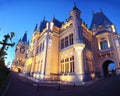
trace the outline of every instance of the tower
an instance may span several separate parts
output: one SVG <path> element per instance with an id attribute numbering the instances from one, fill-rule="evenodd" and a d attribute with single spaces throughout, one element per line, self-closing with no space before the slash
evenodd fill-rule
<path id="1" fill-rule="evenodd" d="M 34 29 L 32 39 L 30 43 L 29 53 L 28 56 L 29 54 L 28 58 L 31 57 L 28 61 L 33 61 L 28 64 L 26 64 L 26 68 L 28 66 L 30 66 L 29 72 L 27 73 L 30 73 L 31 77 L 35 71 L 36 61 L 36 54 L 38 51 L 37 52 L 38 46 L 38 39 L 40 35 L 40 32 L 38 30 L 38 25 L 36 24 Z M 26 70 L 28 70 L 27 68 Z"/>
<path id="2" fill-rule="evenodd" d="M 75 55 L 74 53 L 75 61 L 75 63 L 77 67 L 75 67 L 75 73 L 77 73 L 77 76 L 81 82 L 84 78 L 84 77 L 85 76 L 80 74 L 84 74 L 84 70 L 83 57 L 83 51 L 85 47 L 84 41 L 83 38 L 83 34 L 82 23 L 82 19 L 80 17 L 81 11 L 74 5 L 72 12 L 71 10 L 71 15 L 73 26 L 73 32 L 74 30 L 73 34 L 74 46 L 75 52 L 74 50 Z"/>
<path id="3" fill-rule="evenodd" d="M 100 76 L 107 76 L 109 73 L 108 66 L 112 63 L 114 63 L 117 70 L 119 68 L 120 54 L 119 56 L 120 48 L 119 41 L 119 37 L 116 30 L 115 26 L 108 18 L 103 12 L 104 11 L 99 11 L 101 12 L 94 13 L 93 16 L 90 28 L 92 30 L 93 34 L 93 40 L 94 45 L 99 45 L 97 46 L 93 46 L 94 54 L 94 61 L 96 62 L 95 67 L 95 69 L 96 73 L 100 73 L 96 75 Z M 118 72 L 120 71 L 116 70 L 117 73 L 120 73 Z"/>
<path id="4" fill-rule="evenodd" d="M 20 41 L 19 39 L 17 46 L 16 44 L 15 56 L 14 59 L 12 63 L 12 70 L 18 72 L 23 72 L 25 60 L 26 58 L 28 47 L 29 43 L 28 45 L 27 38 L 27 32 L 25 32 L 23 38 L 21 39 L 20 37 Z"/>
<path id="5" fill-rule="evenodd" d="M 75 5 L 74 6 L 71 12 L 71 16 L 73 24 L 74 36 L 74 44 L 80 43 L 84 43 L 83 37 L 82 24 L 82 19 L 80 18 L 81 12 Z"/>

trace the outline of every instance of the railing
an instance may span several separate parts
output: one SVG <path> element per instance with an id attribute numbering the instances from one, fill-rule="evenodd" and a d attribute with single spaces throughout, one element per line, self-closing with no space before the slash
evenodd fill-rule
<path id="1" fill-rule="evenodd" d="M 63 87 L 64 89 L 64 86 L 68 85 L 74 88 L 77 86 L 75 82 L 69 82 L 57 81 L 58 82 L 46 81 L 45 83 L 45 80 L 42 84 L 42 82 L 37 83 L 33 83 L 33 86 L 37 86 L 36 87 L 38 93 L 40 91 L 40 87 L 51 87 L 56 88 L 59 92 Z M 83 84 L 82 82 L 81 84 Z"/>
<path id="2" fill-rule="evenodd" d="M 113 48 L 106 48 L 108 49 L 99 50 L 98 53 L 99 55 L 106 54 L 112 54 L 114 50 Z"/>

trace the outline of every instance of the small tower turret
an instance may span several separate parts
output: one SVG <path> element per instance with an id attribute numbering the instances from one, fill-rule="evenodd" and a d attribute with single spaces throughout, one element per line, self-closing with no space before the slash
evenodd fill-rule
<path id="1" fill-rule="evenodd" d="M 83 38 L 83 34 L 82 23 L 82 19 L 80 17 L 81 11 L 74 5 L 72 12 L 71 10 L 71 15 L 73 26 L 73 31 L 74 33 L 73 34 L 74 38 L 73 36 L 74 40 L 74 47 L 75 51 L 73 52 L 75 52 L 74 56 L 75 60 L 76 58 L 75 63 L 77 67 L 75 67 L 75 73 L 80 74 L 84 74 L 85 70 L 84 70 L 83 55 L 83 51 L 85 47 L 84 41 Z M 83 82 L 84 76 L 85 75 L 78 76 L 80 75 L 76 75 L 77 77 L 76 79 L 75 77 L 76 81 L 78 77 L 81 82 L 82 80 Z"/>
<path id="2" fill-rule="evenodd" d="M 75 4 L 71 12 L 72 19 L 74 32 L 74 43 L 83 43 L 84 42 L 83 39 L 82 24 L 82 19 L 80 17 L 81 12 L 76 6 Z"/>
<path id="3" fill-rule="evenodd" d="M 46 19 L 45 21 L 45 16 L 40 24 L 39 29 L 40 33 L 41 32 L 46 28 L 46 25 L 48 21 Z"/>

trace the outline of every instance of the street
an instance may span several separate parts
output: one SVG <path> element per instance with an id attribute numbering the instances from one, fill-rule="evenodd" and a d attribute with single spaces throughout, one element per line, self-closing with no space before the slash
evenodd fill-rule
<path id="1" fill-rule="evenodd" d="M 39 86 L 39 90 L 37 87 L 38 86 L 34 86 L 34 82 L 24 77 L 17 74 L 18 73 L 11 72 L 11 74 L 12 80 L 9 88 L 6 94 L 4 95 L 7 96 L 120 96 L 120 90 L 119 92 L 120 86 L 120 76 L 113 76 L 101 79 L 101 80 L 96 81 L 92 84 L 87 86 L 76 86 L 70 85 L 50 86 L 42 86 L 44 85 Z M 59 88 L 60 86 L 60 90 Z"/>

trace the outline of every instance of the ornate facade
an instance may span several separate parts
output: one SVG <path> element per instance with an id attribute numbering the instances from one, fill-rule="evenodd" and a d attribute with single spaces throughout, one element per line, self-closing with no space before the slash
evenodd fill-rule
<path id="1" fill-rule="evenodd" d="M 50 21 L 43 19 L 39 27 L 36 24 L 34 31 L 31 42 L 30 42 L 29 47 L 28 49 L 28 45 L 25 45 L 26 47 L 25 46 L 24 57 L 27 53 L 27 56 L 23 58 L 24 63 L 24 67 L 21 71 L 26 75 L 34 77 L 32 78 L 51 80 L 58 80 L 74 82 L 85 81 L 89 80 L 110 74 L 109 69 L 108 67 L 110 63 L 114 63 L 115 65 L 116 71 L 116 75 L 120 73 L 119 67 L 120 69 L 120 37 L 117 32 L 114 24 L 107 18 L 103 12 L 98 12 L 94 14 L 92 20 L 90 28 L 88 28 L 86 24 L 82 21 L 81 16 L 81 12 L 75 5 L 74 7 L 70 13 L 70 15 L 67 19 L 65 23 L 60 21 L 55 18 L 54 18 Z M 12 65 L 13 71 L 15 67 L 15 64 L 17 67 L 18 63 L 14 63 L 14 61 L 18 59 L 18 57 L 21 57 L 19 52 L 20 48 L 18 46 L 22 46 L 18 43 L 15 58 Z"/>
<path id="2" fill-rule="evenodd" d="M 27 34 L 26 31 L 22 39 L 20 37 L 20 40 L 18 42 L 17 47 L 16 45 L 15 55 L 14 59 L 12 63 L 11 69 L 17 72 L 23 72 L 24 68 L 24 64 L 26 60 L 27 53 L 29 42 L 27 40 Z"/>

